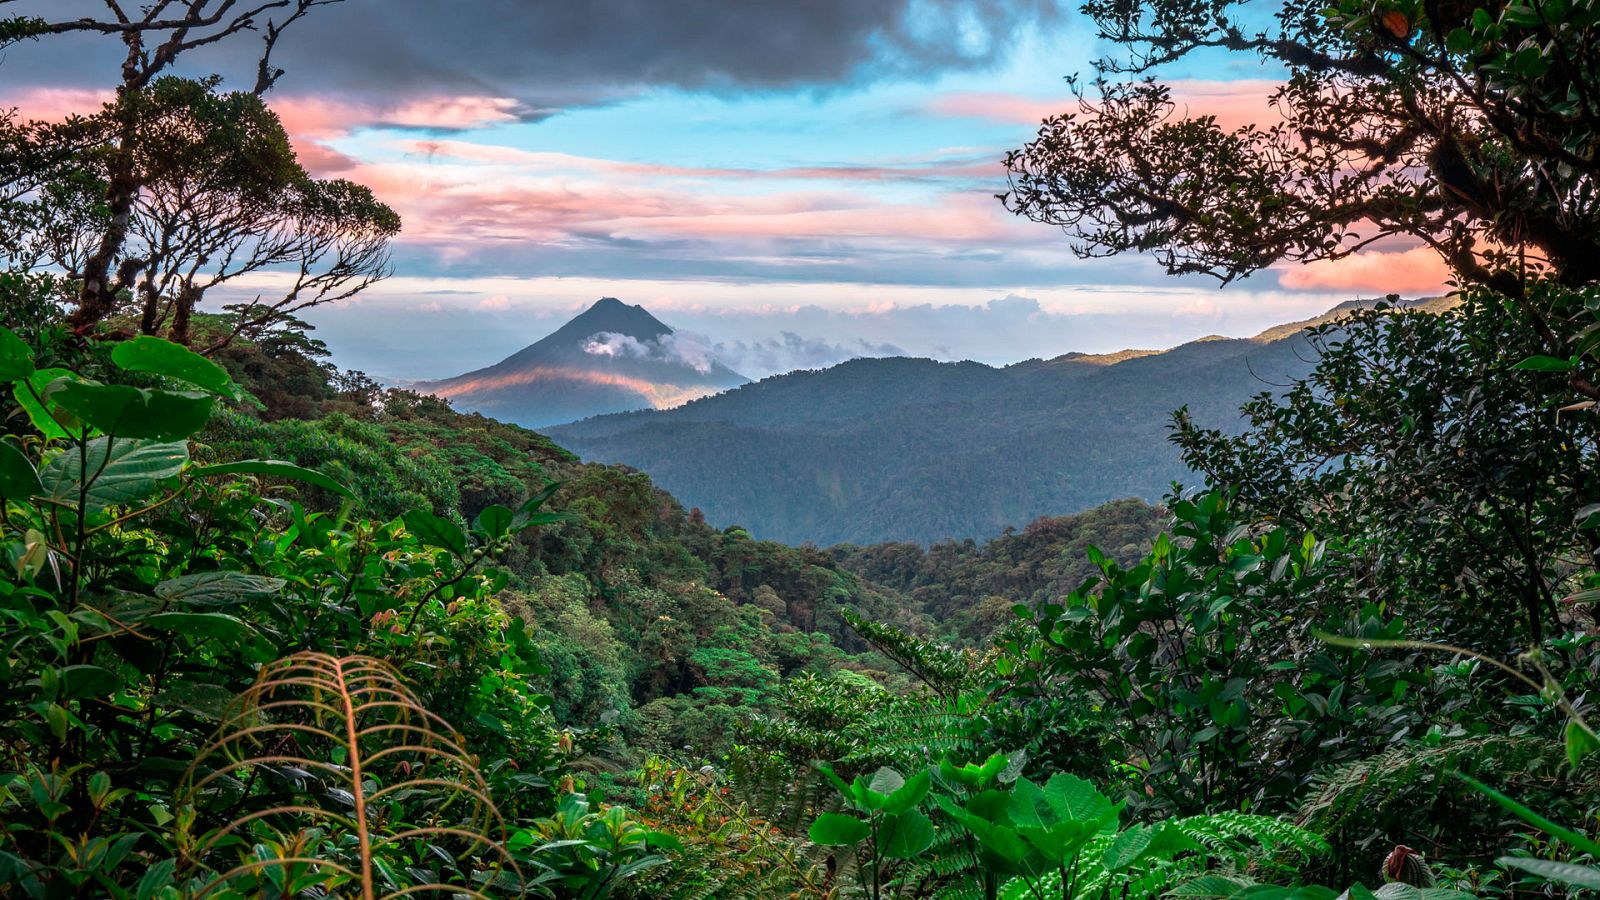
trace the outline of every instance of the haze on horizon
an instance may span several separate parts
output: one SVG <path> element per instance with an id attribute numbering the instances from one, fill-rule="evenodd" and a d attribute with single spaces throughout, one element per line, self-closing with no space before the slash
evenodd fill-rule
<path id="1" fill-rule="evenodd" d="M 1315 315 L 1342 301 L 1392 291 L 1438 294 L 1446 276 L 1430 251 L 1387 245 L 1337 263 L 1274 269 L 1222 291 L 1205 279 L 1172 279 L 1146 257 L 1078 260 L 1058 230 L 1015 219 L 993 197 L 1006 187 L 1000 158 L 1030 137 L 1040 119 L 1073 106 L 1062 76 L 1085 70 L 1101 48 L 1075 8 L 1056 0 L 801 0 L 755 5 L 728 0 L 646 5 L 613 0 L 581 4 L 472 0 L 473 10 L 421 0 L 343 0 L 285 37 L 277 58 L 288 72 L 267 100 L 285 122 L 308 169 L 365 183 L 402 214 L 406 227 L 394 247 L 395 276 L 355 299 L 309 316 L 340 364 L 394 380 L 436 378 L 487 365 L 552 331 L 601 296 L 617 296 L 704 342 L 729 366 L 754 377 L 866 355 L 912 355 L 1000 364 L 1066 352 L 1168 347 L 1208 334 L 1251 335 L 1271 325 Z M 35 118 L 93 109 L 113 79 L 118 48 L 111 38 L 79 35 L 13 48 L 0 61 L 0 102 Z M 1233 122 L 1268 121 L 1267 92 L 1279 72 L 1245 62 L 1197 57 L 1171 72 L 1189 109 Z M 224 57 L 195 54 L 179 72 L 240 77 Z M 93 0 L 23 0 L 55 14 Z"/>

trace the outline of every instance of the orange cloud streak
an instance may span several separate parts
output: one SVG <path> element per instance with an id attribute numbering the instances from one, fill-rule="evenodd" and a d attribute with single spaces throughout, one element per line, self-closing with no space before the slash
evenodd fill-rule
<path id="1" fill-rule="evenodd" d="M 1252 79 L 1232 81 L 1182 80 L 1169 82 L 1173 100 L 1177 105 L 1176 115 L 1191 118 L 1207 115 L 1215 116 L 1221 128 L 1232 129 L 1248 124 L 1266 125 L 1278 121 L 1279 115 L 1269 102 L 1270 95 L 1283 84 L 1274 80 Z M 1070 96 L 1054 99 L 1042 99 L 1013 94 L 968 92 L 949 94 L 935 101 L 930 108 L 936 114 L 1019 124 L 1034 125 L 1048 118 L 1076 110 L 1076 99 Z"/>
<path id="2" fill-rule="evenodd" d="M 479 378 L 463 381 L 453 381 L 446 385 L 423 385 L 422 389 L 441 398 L 462 398 L 479 392 L 546 381 L 565 381 L 625 388 L 633 391 L 657 409 L 668 409 L 716 393 L 719 389 L 700 386 L 688 387 L 661 383 L 615 374 L 554 367 L 537 367 L 509 375 Z"/>
<path id="3" fill-rule="evenodd" d="M 1449 268 L 1433 249 L 1426 247 L 1418 247 L 1407 250 L 1386 252 L 1365 251 L 1337 260 L 1323 260 L 1281 270 L 1280 282 L 1284 287 L 1298 289 L 1346 290 L 1376 293 L 1394 293 L 1418 295 L 1442 294 L 1448 291 Z"/>

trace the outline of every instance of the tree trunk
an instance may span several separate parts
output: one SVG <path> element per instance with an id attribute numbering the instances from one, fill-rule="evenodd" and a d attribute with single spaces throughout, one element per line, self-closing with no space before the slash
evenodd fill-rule
<path id="1" fill-rule="evenodd" d="M 191 339 L 189 332 L 192 311 L 201 296 L 201 291 L 192 285 L 185 284 L 176 298 L 173 323 L 169 333 L 169 340 L 187 346 Z"/>

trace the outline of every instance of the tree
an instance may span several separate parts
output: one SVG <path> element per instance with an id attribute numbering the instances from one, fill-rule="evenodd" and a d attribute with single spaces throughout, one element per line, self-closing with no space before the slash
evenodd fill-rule
<path id="1" fill-rule="evenodd" d="M 388 241 L 400 228 L 399 217 L 366 188 L 347 181 L 313 179 L 298 162 L 280 120 L 254 93 L 217 91 L 218 79 L 199 81 L 165 77 L 94 115 L 59 124 L 28 125 L 25 146 L 55 149 L 35 155 L 42 161 L 29 171 L 32 189 L 9 204 L 12 261 L 25 269 L 43 260 L 78 280 L 91 278 L 93 258 L 113 213 L 103 200 L 123 153 L 117 145 L 119 107 L 134 107 L 140 124 L 130 171 L 141 187 L 134 193 L 123 245 L 118 254 L 118 283 L 130 290 L 142 332 L 189 344 L 191 314 L 207 292 L 246 276 L 275 270 L 289 273 L 280 293 L 231 306 L 233 326 L 205 349 L 214 353 L 241 335 L 254 338 L 290 321 L 299 310 L 351 296 L 388 273 Z"/>
<path id="2" fill-rule="evenodd" d="M 1504 655 L 1561 627 L 1559 599 L 1581 585 L 1585 557 L 1592 561 L 1599 536 L 1593 529 L 1571 527 L 1597 492 L 1593 464 L 1600 427 L 1594 416 L 1557 411 L 1565 392 L 1559 382 L 1534 372 L 1508 370 L 1537 350 L 1537 341 L 1491 292 L 1480 288 L 1466 291 L 1461 306 L 1443 315 L 1416 310 L 1370 309 L 1319 327 L 1307 335 L 1320 361 L 1310 376 L 1281 394 L 1264 393 L 1244 407 L 1247 424 L 1241 435 L 1200 427 L 1180 410 L 1173 439 L 1208 484 L 1230 491 L 1238 507 L 1261 519 L 1320 535 L 1339 535 L 1347 547 L 1336 563 L 1340 576 L 1319 589 L 1331 597 L 1382 604 L 1443 639 L 1464 640 Z"/>
<path id="3" fill-rule="evenodd" d="M 1340 0 L 1326 5 L 1285 2 L 1265 25 L 1232 0 L 1088 0 L 1083 9 L 1122 54 L 1097 61 L 1092 91 L 1079 90 L 1078 110 L 1044 121 L 1036 140 L 1006 156 L 1011 188 L 1001 198 L 1014 213 L 1062 227 L 1085 257 L 1133 251 L 1151 252 L 1172 274 L 1207 274 L 1228 283 L 1274 263 L 1338 259 L 1378 242 L 1403 239 L 1435 248 L 1464 282 L 1489 286 L 1513 300 L 1553 357 L 1577 353 L 1571 337 L 1589 316 L 1570 324 L 1528 297 L 1537 279 L 1571 289 L 1600 282 L 1600 29 L 1600 9 L 1560 0 L 1478 4 L 1433 0 Z M 1270 98 L 1282 121 L 1225 128 L 1212 116 L 1177 116 L 1171 89 L 1151 76 L 1158 68 L 1200 51 L 1254 53 L 1289 76 Z M 1575 368 L 1568 373 L 1574 388 L 1595 399 L 1600 390 Z"/>
<path id="4" fill-rule="evenodd" d="M 137 163 L 142 135 L 141 99 L 145 90 L 185 52 L 250 32 L 259 32 L 263 42 L 252 93 L 260 97 L 270 89 L 284 72 L 271 64 L 271 55 L 284 30 L 315 8 L 341 0 L 159 0 L 135 7 L 126 0 L 104 0 L 106 12 L 100 17 L 46 19 L 38 16 L 6 16 L 6 7 L 17 0 L 0 0 L 0 48 L 19 41 L 66 33 L 95 33 L 117 37 L 126 48 L 115 99 L 108 109 L 114 128 L 113 139 L 106 147 L 103 226 L 82 261 L 78 305 L 71 322 L 80 329 L 95 325 L 113 312 L 120 292 L 131 289 L 139 267 L 124 253 L 136 201 L 142 187 Z"/>

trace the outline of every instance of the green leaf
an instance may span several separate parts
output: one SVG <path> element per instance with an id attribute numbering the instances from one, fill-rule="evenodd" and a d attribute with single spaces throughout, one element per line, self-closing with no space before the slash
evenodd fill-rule
<path id="1" fill-rule="evenodd" d="M 497 539 L 508 533 L 514 520 L 515 515 L 509 508 L 496 504 L 484 508 L 474 520 L 473 530 L 491 539 Z"/>
<path id="2" fill-rule="evenodd" d="M 355 494 L 347 487 L 321 472 L 286 461 L 259 459 L 252 459 L 199 467 L 194 470 L 194 475 L 204 477 L 237 474 L 252 474 L 304 482 L 350 499 L 355 499 Z"/>
<path id="3" fill-rule="evenodd" d="M 61 698 L 72 699 L 91 697 L 102 697 L 110 694 L 121 687 L 121 681 L 113 672 L 100 666 L 90 665 L 69 665 L 58 670 L 61 686 Z"/>
<path id="4" fill-rule="evenodd" d="M 1119 872 L 1127 868 L 1140 859 L 1149 847 L 1155 835 L 1154 828 L 1139 826 L 1119 833 L 1103 854 L 1103 865 L 1109 872 Z"/>
<path id="5" fill-rule="evenodd" d="M 287 582 L 283 579 L 261 576 L 232 571 L 214 571 L 181 576 L 161 582 L 154 589 L 154 593 L 163 600 L 198 606 L 217 606 L 232 605 L 273 595 L 279 592 Z"/>
<path id="6" fill-rule="evenodd" d="M 570 519 L 568 515 L 556 513 L 543 513 L 538 511 L 561 487 L 560 482 L 551 482 L 521 505 L 516 511 L 510 530 L 517 531 L 538 525 L 552 524 Z"/>
<path id="7" fill-rule="evenodd" d="M 918 806 L 926 796 L 931 786 L 931 774 L 926 770 L 905 781 L 901 787 L 892 791 L 883 807 L 885 813 L 893 815 L 904 813 Z"/>
<path id="8" fill-rule="evenodd" d="M 154 629 L 181 633 L 192 638 L 221 640 L 230 643 L 240 643 L 250 640 L 255 634 L 255 629 L 235 616 L 216 612 L 164 612 L 149 616 L 140 625 Z"/>
<path id="9" fill-rule="evenodd" d="M 214 398 L 202 393 L 139 389 L 123 385 L 110 385 L 77 381 L 65 383 L 52 397 L 54 403 L 103 433 L 121 437 L 168 441 L 186 438 L 202 430 L 210 416 Z"/>
<path id="10" fill-rule="evenodd" d="M 1187 882 L 1169 891 L 1166 896 L 1176 898 L 1191 898 L 1191 900 L 1229 900 L 1252 888 L 1260 886 L 1254 880 L 1240 876 L 1205 875 Z"/>
<path id="11" fill-rule="evenodd" d="M 1572 370 L 1575 366 L 1572 361 L 1543 355 L 1534 355 L 1515 364 L 1511 368 L 1517 370 L 1544 372 L 1563 372 Z"/>
<path id="12" fill-rule="evenodd" d="M 1600 844 L 1577 832 L 1562 826 L 1537 813 L 1515 800 L 1465 774 L 1457 773 L 1456 776 L 1527 823 L 1565 842 L 1574 848 L 1591 854 L 1600 855 Z"/>
<path id="13" fill-rule="evenodd" d="M 1600 890 L 1600 868 L 1542 859 L 1506 856 L 1496 860 L 1498 865 L 1523 870 L 1551 882 L 1591 890 Z"/>
<path id="14" fill-rule="evenodd" d="M 177 862 L 175 859 L 164 859 L 150 866 L 140 880 L 134 894 L 136 900 L 153 900 L 173 884 L 175 867 Z"/>
<path id="15" fill-rule="evenodd" d="M 45 395 L 51 384 L 59 379 L 76 378 L 75 373 L 63 368 L 49 368 L 36 371 L 33 375 L 16 383 L 13 387 L 12 394 L 17 403 L 28 415 L 35 428 L 48 438 L 64 438 L 72 436 L 68 426 L 77 427 L 76 420 L 63 410 L 60 415 L 69 421 L 64 423 L 51 414 L 38 399 Z"/>
<path id="16" fill-rule="evenodd" d="M 448 549 L 458 557 L 465 557 L 469 553 L 466 535 L 455 522 L 437 515 L 428 510 L 419 508 L 405 512 L 402 517 L 407 529 L 426 545 Z"/>
<path id="17" fill-rule="evenodd" d="M 849 798 L 853 795 L 851 789 L 835 771 L 831 766 L 824 762 L 818 762 L 814 765 L 844 797 Z"/>
<path id="18" fill-rule="evenodd" d="M 824 846 L 852 846 L 864 840 L 870 832 L 869 826 L 865 821 L 845 814 L 829 812 L 821 814 L 811 825 L 808 834 L 811 841 Z"/>
<path id="19" fill-rule="evenodd" d="M 927 850 L 933 843 L 935 833 L 930 818 L 919 810 L 913 809 L 903 813 L 887 817 L 880 830 L 884 837 L 879 852 L 883 857 L 891 859 L 911 859 Z"/>
<path id="20" fill-rule="evenodd" d="M 1120 810 L 1120 805 L 1114 804 L 1089 781 L 1068 773 L 1055 773 L 1046 784 L 1043 791 L 1043 798 L 1059 818 L 1104 824 L 1108 820 L 1114 820 Z"/>
<path id="21" fill-rule="evenodd" d="M 1422 888 L 1399 882 L 1390 882 L 1370 892 L 1358 886 L 1352 888 L 1344 895 L 1354 900 L 1428 900 L 1477 900 L 1476 895 L 1467 892 L 1444 888 Z"/>
<path id="22" fill-rule="evenodd" d="M 20 381 L 28 378 L 35 373 L 34 357 L 31 348 L 9 328 L 0 327 L 0 381 Z"/>
<path id="23" fill-rule="evenodd" d="M 0 497 L 20 499 L 42 494 L 44 490 L 37 472 L 28 457 L 18 448 L 8 441 L 0 440 Z"/>
<path id="24" fill-rule="evenodd" d="M 214 721 L 220 720 L 236 696 L 233 692 L 219 685 L 206 683 L 180 683 L 158 694 L 152 699 L 157 706 L 183 710 L 205 720 Z"/>
<path id="25" fill-rule="evenodd" d="M 181 345 L 151 336 L 140 336 L 118 344 L 111 353 L 112 361 L 124 370 L 161 375 L 187 382 L 211 393 L 235 399 L 238 395 L 232 379 L 223 367 Z"/>
<path id="26" fill-rule="evenodd" d="M 1565 749 L 1568 760 L 1574 766 L 1579 765 L 1585 756 L 1600 749 L 1600 741 L 1597 741 L 1595 735 L 1574 719 L 1569 721 L 1565 731 Z"/>
<path id="27" fill-rule="evenodd" d="M 80 485 L 87 479 L 86 508 L 92 512 L 113 505 L 123 505 L 147 497 L 161 481 L 179 475 L 190 458 L 186 444 L 99 437 L 89 441 L 81 454 L 78 447 L 68 447 L 48 461 L 39 473 L 44 495 L 59 502 L 75 505 L 79 501 Z"/>
<path id="28" fill-rule="evenodd" d="M 907 783 L 901 773 L 890 767 L 880 767 L 873 775 L 867 787 L 874 792 L 888 796 L 902 788 Z"/>

